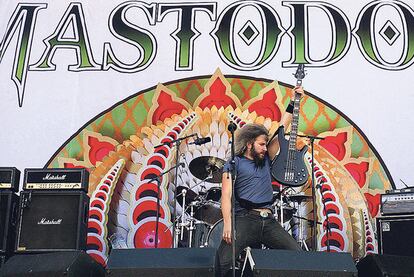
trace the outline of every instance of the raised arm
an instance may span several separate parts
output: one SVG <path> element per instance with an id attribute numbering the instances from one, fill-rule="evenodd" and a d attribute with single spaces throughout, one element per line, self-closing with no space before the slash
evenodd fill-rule
<path id="1" fill-rule="evenodd" d="M 272 140 L 268 143 L 268 147 L 267 145 L 269 157 L 273 160 L 276 155 L 279 151 L 279 145 L 278 141 L 277 136 L 274 136 Z M 282 116 L 279 126 L 284 126 L 285 130 L 290 126 L 292 119 L 292 113 L 287 111 L 285 111 Z M 292 91 L 296 92 L 300 94 L 301 94 L 301 98 L 304 94 L 304 90 L 300 85 L 299 87 L 295 87 Z M 292 93 L 291 98 L 292 102 L 293 101 L 295 93 Z"/>

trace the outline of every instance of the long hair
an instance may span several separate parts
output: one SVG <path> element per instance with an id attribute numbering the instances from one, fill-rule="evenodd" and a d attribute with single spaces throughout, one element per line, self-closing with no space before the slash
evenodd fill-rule
<path id="1" fill-rule="evenodd" d="M 269 135 L 268 131 L 263 125 L 259 124 L 251 123 L 253 124 L 247 124 L 245 125 L 241 128 L 236 131 L 235 138 L 235 155 L 239 156 L 243 156 L 245 152 L 247 149 L 247 144 L 249 143 L 253 143 L 257 137 L 261 136 L 262 135 L 268 136 Z"/>

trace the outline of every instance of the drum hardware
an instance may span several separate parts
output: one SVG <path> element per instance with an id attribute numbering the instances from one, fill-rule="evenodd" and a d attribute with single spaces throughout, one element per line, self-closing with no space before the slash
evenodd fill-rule
<path id="1" fill-rule="evenodd" d="M 177 163 L 176 165 L 163 172 L 158 175 L 156 175 L 151 179 L 148 181 L 151 182 L 156 181 L 157 185 L 157 200 L 156 204 L 157 210 L 156 208 L 156 213 L 155 242 L 155 248 L 158 248 L 158 236 L 159 230 L 158 230 L 160 211 L 160 201 L 159 197 L 160 193 L 161 180 L 160 178 L 164 175 L 175 169 L 177 174 L 177 172 L 179 167 L 184 167 L 184 163 Z M 174 217 L 173 224 L 175 225 L 176 219 L 175 221 L 176 207 L 176 198 L 174 198 Z M 175 239 L 178 239 L 178 234 L 175 234 L 175 236 L 173 236 L 174 243 L 173 244 L 178 240 Z M 176 232 L 175 228 L 173 228 L 173 232 Z M 177 192 L 175 188 L 175 196 Z"/>
<path id="2" fill-rule="evenodd" d="M 305 251 L 309 251 L 309 247 L 307 245 L 304 237 L 304 233 L 303 218 L 302 216 L 300 207 L 302 202 L 312 201 L 312 196 L 305 195 L 304 193 L 297 193 L 299 194 L 289 196 L 290 199 L 295 202 L 296 206 L 297 215 L 295 218 L 299 219 L 299 221 L 297 241 L 301 248 L 307 250 Z"/>
<path id="3" fill-rule="evenodd" d="M 201 156 L 192 160 L 189 165 L 190 172 L 197 178 L 204 181 L 211 183 L 221 183 L 222 179 L 222 170 L 224 166 L 225 161 L 217 157 L 205 156 Z"/>
<path id="4" fill-rule="evenodd" d="M 183 240 L 184 230 L 184 217 L 185 213 L 183 212 L 181 216 L 180 233 L 181 231 L 180 235 L 181 235 L 180 239 Z M 186 201 L 184 200 L 186 200 L 186 196 L 187 190 L 185 189 L 183 189 L 181 193 L 182 193 L 183 198 L 182 201 L 182 206 L 181 204 L 183 211 L 187 210 L 185 208 Z"/>
<path id="5" fill-rule="evenodd" d="M 280 192 L 274 192 L 275 196 L 275 201 L 273 205 L 277 217 L 279 221 L 282 226 L 286 223 L 293 220 L 293 226 L 291 221 L 291 228 L 293 228 L 296 224 L 297 228 L 297 234 L 298 235 L 294 236 L 300 246 L 307 251 L 309 251 L 309 247 L 307 245 L 305 241 L 304 232 L 304 227 L 303 220 L 310 221 L 301 214 L 301 204 L 304 202 L 308 202 L 312 201 L 312 196 L 306 195 L 303 192 L 294 194 L 287 195 L 286 192 L 289 187 L 281 188 Z M 292 229 L 292 235 L 294 232 Z"/>
<path id="6" fill-rule="evenodd" d="M 194 245 L 192 245 L 193 241 L 193 233 L 195 229 L 195 224 L 197 224 L 196 220 L 194 218 L 194 207 L 198 205 L 200 203 L 196 201 L 195 201 L 191 203 L 190 202 L 189 208 L 190 206 L 190 218 L 188 219 L 189 223 L 189 229 L 188 227 L 189 233 L 189 241 L 188 245 L 190 248 Z"/>
<path id="7" fill-rule="evenodd" d="M 274 191 L 273 194 L 273 205 L 272 205 L 275 212 L 274 216 L 278 219 L 282 227 L 284 223 L 290 221 L 294 212 L 293 207 L 290 206 L 291 201 L 289 201 L 288 197 L 286 194 L 287 190 L 292 188 L 286 186 L 280 185 L 280 190 L 278 191 Z"/>
<path id="8" fill-rule="evenodd" d="M 179 151 L 181 143 L 181 141 L 185 140 L 192 137 L 197 136 L 197 135 L 198 134 L 194 133 L 189 135 L 172 140 L 168 139 L 166 139 L 162 140 L 160 144 L 153 147 L 156 149 L 162 146 L 167 145 L 171 148 L 175 145 L 175 165 L 176 163 L 175 170 L 174 187 L 173 210 L 174 210 L 172 222 L 173 222 L 173 236 L 172 234 L 173 241 L 172 245 L 173 249 L 178 247 L 178 235 L 175 233 L 177 228 L 176 229 L 177 207 L 177 190 L 176 190 L 178 182 L 178 166 L 176 165 L 181 165 L 180 160 L 181 155 L 180 155 Z M 155 225 L 158 226 L 158 223 Z M 181 164 L 184 165 L 184 163 Z M 156 242 L 157 244 L 157 239 Z"/>
<path id="9" fill-rule="evenodd" d="M 303 192 L 291 195 L 288 196 L 289 200 L 293 202 L 295 207 L 295 211 L 296 215 L 293 215 L 292 218 L 297 219 L 298 219 L 298 223 L 295 222 L 298 226 L 297 238 L 296 239 L 298 243 L 301 247 L 307 251 L 309 251 L 309 248 L 306 243 L 304 235 L 304 229 L 303 220 L 307 220 L 308 221 L 309 220 L 303 217 L 302 218 L 301 209 L 301 205 L 303 202 L 307 202 L 312 201 L 312 196 L 308 195 L 305 195 Z"/>
<path id="10" fill-rule="evenodd" d="M 184 228 L 188 229 L 190 233 L 189 234 L 190 237 L 189 242 L 190 245 L 191 243 L 192 232 L 194 227 L 193 217 L 194 215 L 194 206 L 198 205 L 199 201 L 194 201 L 200 196 L 192 190 L 194 188 L 198 186 L 206 180 L 204 179 L 190 187 L 182 186 L 178 186 L 176 190 L 176 201 L 181 204 L 182 210 L 182 215 L 176 218 L 176 222 L 181 221 L 177 224 L 175 232 L 177 239 L 177 246 L 178 244 L 178 235 L 182 242 L 184 238 Z M 187 209 L 186 206 L 189 206 L 190 210 L 190 219 L 185 218 L 185 214 Z M 210 175 L 206 177 L 206 179 L 210 177 Z"/>
<path id="11" fill-rule="evenodd" d="M 221 187 L 212 187 L 204 193 L 200 194 L 199 198 L 200 202 L 194 215 L 195 218 L 204 222 L 209 225 L 212 225 L 222 218 L 220 199 L 221 199 Z"/>
<path id="12" fill-rule="evenodd" d="M 184 186 L 178 186 L 177 189 L 177 201 L 180 205 L 181 204 L 183 203 L 184 193 L 185 195 L 185 204 L 188 205 L 188 204 L 196 199 L 198 195 L 190 188 L 188 188 Z M 184 207 L 183 208 L 184 210 Z"/>
<path id="13" fill-rule="evenodd" d="M 297 193 L 299 194 L 289 195 L 288 198 L 295 202 L 300 204 L 302 202 L 307 202 L 312 200 L 312 196 L 308 195 L 306 195 L 303 193 Z"/>

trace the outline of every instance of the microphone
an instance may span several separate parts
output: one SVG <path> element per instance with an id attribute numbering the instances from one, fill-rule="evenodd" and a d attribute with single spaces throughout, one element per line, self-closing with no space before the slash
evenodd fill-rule
<path id="1" fill-rule="evenodd" d="M 211 141 L 211 138 L 210 137 L 200 138 L 196 137 L 198 138 L 194 139 L 194 141 L 189 143 L 189 144 L 202 145 Z"/>
<path id="2" fill-rule="evenodd" d="M 237 126 L 234 122 L 230 122 L 228 126 L 228 130 L 233 133 L 237 128 Z"/>

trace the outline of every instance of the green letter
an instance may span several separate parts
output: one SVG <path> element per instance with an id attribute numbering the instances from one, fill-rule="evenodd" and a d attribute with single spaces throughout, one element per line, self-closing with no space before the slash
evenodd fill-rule
<path id="1" fill-rule="evenodd" d="M 376 1 L 365 6 L 358 17 L 354 31 L 354 35 L 357 40 L 359 48 L 362 53 L 367 60 L 374 65 L 381 68 L 391 70 L 402 70 L 412 65 L 414 54 L 414 46 L 413 42 L 414 38 L 414 20 L 413 11 L 410 7 L 403 3 L 398 1 L 384 3 L 380 1 Z M 399 15 L 402 24 L 402 36 L 395 37 L 395 41 L 397 39 L 403 40 L 402 49 L 395 49 L 390 41 L 387 41 L 388 43 L 389 50 L 397 53 L 401 53 L 400 58 L 396 61 L 387 61 L 380 52 L 377 46 L 377 40 L 382 39 L 386 40 L 386 35 L 383 34 L 383 37 L 377 36 L 382 30 L 376 30 L 375 25 L 376 18 L 379 11 L 384 6 L 392 7 Z M 385 24 L 382 28 L 386 28 Z"/>
<path id="2" fill-rule="evenodd" d="M 18 4 L 8 24 L 7 30 L 0 45 L 0 63 L 10 42 L 17 29 L 19 29 L 16 47 L 15 56 L 11 77 L 17 88 L 18 98 L 18 103 L 20 107 L 22 106 L 24 97 L 24 91 L 26 80 L 31 49 L 36 18 L 39 10 L 47 7 L 47 4 Z"/>
<path id="3" fill-rule="evenodd" d="M 165 15 L 171 12 L 178 12 L 178 19 L 177 28 L 171 35 L 176 41 L 176 51 L 175 70 L 192 70 L 193 64 L 193 55 L 194 41 L 200 34 L 195 27 L 195 21 L 196 11 L 205 11 L 210 17 L 210 19 L 214 20 L 216 15 L 216 3 L 186 3 L 168 4 L 160 3 L 158 11 L 158 17 L 157 21 L 160 23 Z"/>
<path id="4" fill-rule="evenodd" d="M 126 13 L 129 9 L 134 7 L 142 10 L 151 25 L 155 25 L 155 4 L 148 4 L 141 2 L 134 2 L 130 1 L 120 5 L 112 12 L 109 20 L 110 30 L 113 35 L 121 40 L 134 46 L 139 50 L 139 57 L 134 63 L 127 64 L 119 60 L 115 55 L 110 44 L 111 43 L 104 43 L 104 54 L 103 69 L 107 71 L 110 67 L 121 72 L 137 72 L 142 70 L 149 66 L 155 57 L 156 49 L 156 41 L 154 36 L 148 31 L 129 22 L 126 18 Z"/>
<path id="5" fill-rule="evenodd" d="M 306 64 L 310 67 L 314 67 L 327 66 L 335 63 L 344 57 L 350 46 L 351 30 L 349 22 L 344 13 L 336 7 L 328 3 L 315 1 L 316 2 L 299 2 L 295 1 L 291 2 L 287 1 L 282 3 L 291 9 L 292 24 L 286 33 L 292 38 L 291 51 L 292 55 L 290 59 L 282 64 L 285 66 L 290 66 L 294 64 Z M 309 41 L 309 14 L 310 8 L 316 8 L 321 10 L 326 14 L 330 24 L 332 33 L 328 39 L 332 40 L 329 52 L 324 58 L 317 60 L 311 58 L 311 49 Z"/>
<path id="6" fill-rule="evenodd" d="M 76 55 L 77 63 L 68 67 L 68 70 L 73 71 L 96 70 L 100 69 L 99 65 L 94 60 L 92 54 L 81 4 L 79 3 L 71 3 L 54 33 L 49 37 L 45 39 L 46 49 L 38 62 L 30 67 L 31 70 L 55 70 L 56 66 L 52 62 L 53 57 L 57 49 L 62 48 L 67 48 L 76 50 Z M 74 32 L 74 37 L 66 36 L 65 38 L 65 34 L 70 26 Z"/>
<path id="7" fill-rule="evenodd" d="M 267 4 L 263 2 L 253 1 L 241 1 L 230 5 L 223 11 L 218 20 L 215 28 L 211 34 L 215 41 L 216 47 L 221 58 L 227 65 L 240 70 L 253 70 L 260 69 L 269 62 L 275 55 L 279 46 L 282 33 L 280 21 L 277 13 Z M 249 9 L 250 12 L 254 11 L 252 14 L 252 20 L 256 21 L 256 25 L 250 20 L 245 20 L 239 25 L 236 23 L 238 14 L 244 9 Z M 239 46 L 250 53 L 258 53 L 253 61 L 249 61 L 243 60 L 243 53 L 239 52 L 237 46 Z M 257 44 L 252 43 L 256 38 L 260 38 L 261 42 Z M 260 18 L 260 24 L 257 25 L 257 20 L 253 20 L 253 17 Z M 239 44 L 236 43 L 236 35 Z"/>

